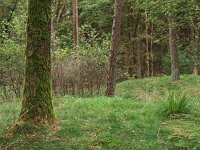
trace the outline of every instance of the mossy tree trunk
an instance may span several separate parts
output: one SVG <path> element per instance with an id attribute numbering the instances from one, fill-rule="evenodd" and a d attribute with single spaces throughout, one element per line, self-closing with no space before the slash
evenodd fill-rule
<path id="1" fill-rule="evenodd" d="M 49 124 L 53 123 L 55 117 L 54 114 L 52 102 L 52 95 L 51 72 L 51 59 L 50 50 L 51 28 L 51 0 L 29 0 L 28 18 L 27 31 L 27 40 L 26 57 L 25 80 L 23 99 L 22 103 L 22 107 L 19 119 L 19 123 L 26 124 L 26 123 L 35 125 L 40 126 L 44 124 Z"/>
<path id="2" fill-rule="evenodd" d="M 107 85 L 105 95 L 108 96 L 114 96 L 116 83 L 116 77 L 117 59 L 117 53 L 119 46 L 120 41 L 121 23 L 122 8 L 122 4 L 123 0 L 115 0 L 114 13 L 113 21 L 112 34 L 110 48 L 109 61 L 108 74 L 107 81 Z"/>

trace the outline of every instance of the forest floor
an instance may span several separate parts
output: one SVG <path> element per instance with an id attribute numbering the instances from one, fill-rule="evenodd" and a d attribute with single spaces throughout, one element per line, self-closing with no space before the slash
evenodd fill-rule
<path id="1" fill-rule="evenodd" d="M 9 129 L 18 116 L 20 108 L 20 102 L 16 100 L 0 104 L 0 150 L 8 150 L 61 150 L 191 150 L 200 150 L 200 77 L 196 77 L 191 75 L 184 75 L 178 83 L 169 83 L 169 76 L 148 78 L 137 80 L 130 80 L 122 82 L 117 85 L 117 89 L 116 96 L 112 98 L 101 96 L 86 98 L 67 96 L 60 98 L 54 100 L 55 111 L 59 122 L 59 129 L 52 131 L 34 131 L 29 133 L 19 134 L 9 134 Z M 169 117 L 163 116 L 161 112 L 165 103 L 166 103 L 167 95 L 171 92 L 182 94 L 187 94 L 188 102 L 189 112 L 185 114 L 181 114 Z"/>

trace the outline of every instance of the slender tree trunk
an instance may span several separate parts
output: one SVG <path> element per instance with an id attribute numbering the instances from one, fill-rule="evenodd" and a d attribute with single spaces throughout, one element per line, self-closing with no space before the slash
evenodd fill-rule
<path id="1" fill-rule="evenodd" d="M 153 47 L 153 23 L 151 26 L 151 44 L 150 53 L 151 63 L 150 67 L 151 65 L 151 76 L 154 76 L 154 60 Z"/>
<path id="2" fill-rule="evenodd" d="M 107 82 L 107 86 L 105 94 L 107 96 L 114 96 L 116 83 L 116 78 L 117 60 L 117 52 L 119 48 L 120 38 L 121 24 L 122 6 L 122 0 L 115 0 L 114 13 L 113 21 L 112 34 L 110 47 L 109 62 L 108 73 Z"/>
<path id="3" fill-rule="evenodd" d="M 193 72 L 194 70 L 194 75 L 199 75 L 199 56 L 198 45 L 199 37 L 197 33 L 198 33 L 198 32 L 195 27 L 194 23 L 191 19 L 190 25 L 191 23 L 191 39 L 192 37 L 191 45 L 192 43 L 191 48 L 193 49 L 194 59 L 194 68 Z"/>
<path id="4" fill-rule="evenodd" d="M 194 41 L 193 45 L 194 53 L 194 73 L 195 75 L 199 75 L 199 50 L 198 46 L 199 36 L 195 34 L 194 35 Z"/>
<path id="5" fill-rule="evenodd" d="M 62 17 L 63 13 L 65 13 L 66 9 L 65 5 L 61 3 L 61 0 L 55 0 L 53 4 L 54 6 L 55 4 L 54 10 L 55 8 L 55 14 L 52 18 L 51 28 L 52 32 L 51 35 L 52 33 L 51 40 L 51 46 L 52 50 L 58 50 L 58 45 L 56 33 L 56 29 Z"/>
<path id="6" fill-rule="evenodd" d="M 80 86 L 81 82 L 80 84 L 81 79 L 80 70 L 79 72 L 80 68 L 80 58 L 78 48 L 79 39 L 78 30 L 78 0 L 72 0 L 72 4 L 73 20 L 73 48 L 76 53 L 76 59 L 77 63 L 76 61 L 77 65 L 76 63 L 77 71 L 78 69 L 76 80 L 77 78 L 76 85 L 76 91 L 78 92 L 80 90 Z"/>
<path id="7" fill-rule="evenodd" d="M 195 47 L 194 50 L 194 75 L 199 75 L 199 52 L 197 47 Z"/>
<path id="8" fill-rule="evenodd" d="M 178 81 L 180 78 L 178 63 L 178 52 L 176 42 L 177 36 L 176 25 L 175 21 L 171 18 L 169 18 L 169 45 L 170 49 L 171 63 L 171 78 L 172 82 Z"/>
<path id="9" fill-rule="evenodd" d="M 7 22 L 10 22 L 13 16 L 14 11 L 16 10 L 17 6 L 19 0 L 16 0 L 14 4 L 14 6 L 11 11 L 10 14 L 11 15 L 7 18 Z"/>
<path id="10" fill-rule="evenodd" d="M 149 17 L 148 14 L 145 14 L 145 22 L 146 20 L 145 24 L 146 40 L 146 63 L 147 69 L 146 73 L 148 77 L 149 77 L 153 76 L 154 72 L 153 71 L 153 38 L 152 40 L 153 32 L 153 25 L 150 26 L 150 24 L 148 22 Z"/>
<path id="11" fill-rule="evenodd" d="M 30 124 L 38 126 L 45 124 L 50 125 L 54 122 L 54 118 L 55 118 L 53 109 L 52 100 L 52 94 L 51 71 L 51 58 L 50 54 L 51 28 L 51 0 L 29 0 L 28 18 L 27 31 L 27 39 L 26 58 L 25 81 L 23 99 L 22 103 L 22 107 L 19 119 L 19 123 L 26 124 Z"/>
<path id="12" fill-rule="evenodd" d="M 146 20 L 145 24 L 145 28 L 146 36 L 145 35 L 146 39 L 146 62 L 147 68 L 146 73 L 149 78 L 150 76 L 150 64 L 149 49 L 149 41 L 148 37 L 149 39 L 148 35 L 149 37 L 148 33 L 148 29 L 149 27 L 147 22 L 148 18 L 148 14 L 145 14 L 145 22 Z"/>
<path id="13" fill-rule="evenodd" d="M 76 49 L 77 49 L 79 39 L 78 34 L 78 0 L 72 0 L 72 4 L 73 16 L 73 48 Z"/>
<path id="14" fill-rule="evenodd" d="M 137 73 L 137 78 L 141 78 L 142 76 L 142 72 L 141 74 L 142 70 L 141 72 L 142 69 L 141 65 L 142 67 L 141 60 L 141 52 L 140 41 L 140 37 L 137 38 L 137 42 L 136 57 L 137 68 L 137 72 L 136 75 Z M 140 27 L 138 24 L 138 36 L 140 33 Z"/>
<path id="15" fill-rule="evenodd" d="M 16 0 L 10 3 L 14 5 L 12 9 L 11 7 L 11 10 L 9 10 L 10 13 L 6 20 L 7 22 L 8 23 L 12 20 L 15 9 L 16 10 L 18 2 L 20 1 L 18 0 Z M 8 34 L 10 38 L 10 32 L 11 32 L 9 28 L 9 25 L 7 24 L 4 24 L 4 32 Z M 3 44 L 4 42 L 5 36 L 4 38 L 1 34 L 0 37 L 0 44 Z M 2 31 L 1 19 L 0 21 L 0 32 L 2 32 L 1 29 Z"/>

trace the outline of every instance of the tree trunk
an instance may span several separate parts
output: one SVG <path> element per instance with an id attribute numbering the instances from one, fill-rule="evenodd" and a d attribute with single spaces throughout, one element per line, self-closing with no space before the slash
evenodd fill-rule
<path id="1" fill-rule="evenodd" d="M 137 77 L 137 78 L 141 78 L 142 76 L 142 71 L 141 56 L 141 52 L 140 41 L 140 37 L 137 38 L 137 42 L 136 57 L 137 71 L 136 73 Z M 138 36 L 140 33 L 140 27 L 138 24 Z"/>
<path id="2" fill-rule="evenodd" d="M 191 48 L 193 49 L 194 59 L 194 68 L 193 72 L 194 70 L 194 75 L 199 75 L 199 58 L 198 43 L 199 40 L 198 31 L 195 27 L 195 25 L 193 21 L 191 19 L 190 25 L 191 23 L 191 39 L 192 37 L 191 45 L 192 43 Z"/>
<path id="3" fill-rule="evenodd" d="M 169 45 L 170 49 L 171 63 L 171 78 L 172 82 L 175 82 L 179 80 L 180 78 L 179 72 L 178 61 L 178 52 L 176 43 L 177 33 L 176 29 L 176 25 L 175 21 L 171 18 L 169 18 Z"/>
<path id="4" fill-rule="evenodd" d="M 148 24 L 149 15 L 147 14 L 145 14 L 145 30 L 146 34 L 145 32 L 146 36 L 145 34 L 146 44 L 146 67 L 147 65 L 146 70 L 147 68 L 146 73 L 147 77 L 150 77 L 154 75 L 153 69 L 154 71 L 153 64 L 153 38 L 152 40 L 153 36 L 153 24 L 150 26 L 149 22 Z"/>
<path id="5" fill-rule="evenodd" d="M 79 39 L 78 38 L 78 0 L 72 0 L 72 4 L 73 16 L 73 48 L 76 49 L 77 48 Z"/>
<path id="6" fill-rule="evenodd" d="M 115 0 L 114 13 L 113 21 L 112 34 L 110 47 L 109 62 L 108 73 L 107 82 L 107 86 L 105 94 L 107 96 L 114 96 L 116 83 L 116 78 L 117 60 L 117 52 L 119 48 L 120 38 L 121 24 L 122 6 L 122 0 Z"/>
<path id="7" fill-rule="evenodd" d="M 73 48 L 76 53 L 76 64 L 77 62 L 76 66 L 78 71 L 77 73 L 76 84 L 76 91 L 78 92 L 80 89 L 80 70 L 79 72 L 80 68 L 80 58 L 78 48 L 79 39 L 78 30 L 78 0 L 72 0 L 72 4 L 73 18 Z"/>
<path id="8" fill-rule="evenodd" d="M 152 23 L 151 28 L 151 43 L 150 54 L 151 58 L 150 56 L 151 60 L 151 65 L 150 63 L 151 69 L 151 76 L 154 76 L 154 59 L 153 46 L 153 31 L 154 27 Z"/>
<path id="9" fill-rule="evenodd" d="M 38 126 L 45 124 L 50 125 L 54 122 L 54 118 L 55 118 L 53 109 L 52 100 L 52 94 L 51 71 L 51 61 L 50 50 L 51 28 L 51 0 L 29 0 L 28 18 L 27 31 L 27 38 L 26 59 L 25 80 L 24 91 L 23 96 L 22 107 L 19 119 L 19 123 L 26 124 L 30 124 Z"/>
<path id="10" fill-rule="evenodd" d="M 198 44 L 198 40 L 199 38 L 196 34 L 195 38 L 194 49 L 194 73 L 195 75 L 199 75 L 199 57 Z"/>
<path id="11" fill-rule="evenodd" d="M 148 29 L 149 31 L 149 26 L 147 20 L 148 22 L 148 14 L 145 14 L 145 25 L 146 37 L 145 35 L 146 43 L 146 60 L 147 70 L 146 71 L 147 75 L 146 73 L 147 77 L 150 77 L 151 76 L 150 71 L 150 62 L 149 47 L 149 36 Z"/>

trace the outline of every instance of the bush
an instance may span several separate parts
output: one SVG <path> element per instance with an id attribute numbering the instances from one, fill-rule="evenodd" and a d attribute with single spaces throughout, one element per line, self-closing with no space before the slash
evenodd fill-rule
<path id="1" fill-rule="evenodd" d="M 106 65 L 96 63 L 96 59 L 94 58 L 90 58 L 82 56 L 78 58 L 80 59 L 71 59 L 55 60 L 57 61 L 53 63 L 52 73 L 53 79 L 53 90 L 55 95 L 73 95 L 77 94 L 86 95 L 92 95 L 96 93 L 96 92 L 99 93 L 101 89 L 101 86 L 105 84 L 106 69 Z"/>
<path id="2" fill-rule="evenodd" d="M 11 40 L 5 40 L 3 44 L 1 45 L 0 46 L 0 61 L 1 59 L 0 68 L 0 77 L 1 75 L 0 82 L 0 98 L 3 99 L 12 99 L 16 97 L 20 97 L 21 93 L 21 88 L 23 84 L 24 74 L 24 64 L 25 60 L 24 55 L 24 49 L 26 48 L 20 45 L 16 42 Z"/>
<path id="3" fill-rule="evenodd" d="M 79 46 L 75 52 L 71 47 L 65 48 L 54 51 L 53 58 L 52 72 L 53 80 L 53 89 L 55 95 L 76 95 L 74 94 L 83 95 L 93 95 L 99 93 L 101 89 L 102 85 L 105 85 L 106 74 L 107 70 L 108 59 L 109 41 L 107 35 L 98 35 L 96 31 L 89 26 L 84 26 L 80 28 L 80 37 Z"/>

